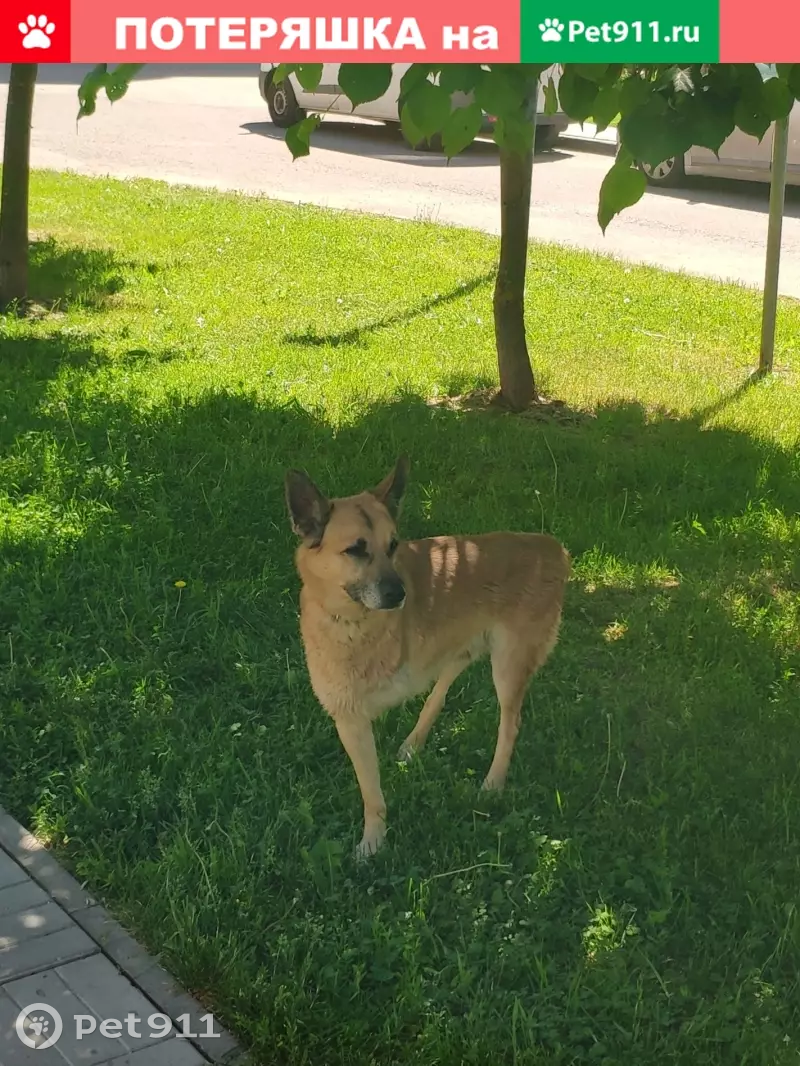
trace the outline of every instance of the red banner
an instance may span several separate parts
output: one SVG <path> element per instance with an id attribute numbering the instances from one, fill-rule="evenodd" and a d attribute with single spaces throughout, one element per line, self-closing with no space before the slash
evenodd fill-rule
<path id="1" fill-rule="evenodd" d="M 394 13 L 368 0 L 348 0 L 346 6 L 329 7 L 320 0 L 244 0 L 236 7 L 210 0 L 141 0 L 0 0 L 0 62 L 146 62 L 150 63 L 257 62 L 520 62 L 522 3 L 533 43 L 547 42 L 548 62 L 586 61 L 590 31 L 600 33 L 607 23 L 589 28 L 579 42 L 572 42 L 564 26 L 575 13 L 559 15 L 557 3 L 544 21 L 530 13 L 531 0 L 502 0 L 489 5 L 472 0 L 405 0 Z M 800 2 L 796 0 L 762 0 L 756 13 L 748 0 L 719 0 L 701 55 L 681 55 L 681 38 L 672 41 L 675 62 L 800 62 Z M 628 31 L 618 56 L 622 62 L 650 61 L 644 50 L 652 45 L 648 37 Z M 631 27 L 656 26 L 653 0 L 642 0 L 640 15 L 637 0 L 624 0 Z M 621 18 L 618 0 L 613 14 L 603 0 L 594 0 L 598 18 Z"/>

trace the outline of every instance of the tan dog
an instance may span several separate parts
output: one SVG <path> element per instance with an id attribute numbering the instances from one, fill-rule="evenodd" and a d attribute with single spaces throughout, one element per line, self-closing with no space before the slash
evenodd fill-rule
<path id="1" fill-rule="evenodd" d="M 286 476 L 286 496 L 294 530 L 303 540 L 295 556 L 301 581 L 300 624 L 313 691 L 333 720 L 356 773 L 364 804 L 364 833 L 357 853 L 362 857 L 376 852 L 386 836 L 386 814 L 372 724 L 381 713 L 433 686 L 415 726 L 400 749 L 400 758 L 408 758 L 422 747 L 443 705 L 449 687 L 470 662 L 488 653 L 501 712 L 495 756 L 482 787 L 502 789 L 520 724 L 521 707 L 530 678 L 546 660 L 557 640 L 570 559 L 561 545 L 550 536 L 499 532 L 473 537 L 439 537 L 402 543 L 397 540 L 396 522 L 408 475 L 409 461 L 403 456 L 378 488 L 349 497 L 329 501 L 304 474 L 293 470 Z"/>

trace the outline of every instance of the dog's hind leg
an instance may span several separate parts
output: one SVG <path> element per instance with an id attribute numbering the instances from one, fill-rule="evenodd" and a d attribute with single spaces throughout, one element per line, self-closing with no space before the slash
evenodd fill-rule
<path id="1" fill-rule="evenodd" d="M 335 724 L 342 743 L 352 763 L 361 791 L 364 809 L 364 826 L 362 839 L 356 850 L 357 858 L 362 859 L 376 853 L 386 837 L 386 805 L 381 788 L 379 766 L 372 725 L 368 719 L 355 715 L 343 714 L 335 718 Z"/>
<path id="2" fill-rule="evenodd" d="M 492 763 L 482 786 L 484 790 L 503 790 L 520 726 L 522 705 L 530 679 L 547 659 L 556 642 L 560 619 L 560 609 L 544 639 L 533 645 L 521 642 L 519 632 L 503 627 L 492 634 L 491 651 L 492 674 L 500 708 L 500 720 L 496 747 Z"/>
<path id="3" fill-rule="evenodd" d="M 470 662 L 469 658 L 459 658 L 454 660 L 444 668 L 432 690 L 426 700 L 419 717 L 413 729 L 399 749 L 398 758 L 402 761 L 409 761 L 423 747 L 434 724 L 444 705 L 449 688 Z"/>
<path id="4" fill-rule="evenodd" d="M 500 706 L 500 722 L 494 756 L 489 770 L 482 786 L 483 790 L 503 790 L 511 758 L 519 730 L 521 717 L 521 710 L 529 677 L 524 675 L 516 678 L 507 676 L 499 678 L 493 669 L 495 685 Z"/>

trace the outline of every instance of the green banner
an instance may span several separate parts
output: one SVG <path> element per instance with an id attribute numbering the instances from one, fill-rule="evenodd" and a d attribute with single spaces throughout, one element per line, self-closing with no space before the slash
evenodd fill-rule
<path id="1" fill-rule="evenodd" d="M 521 57 L 523 62 L 650 63 L 719 62 L 719 0 L 567 0 L 548 0 L 544 3 L 521 0 Z"/>

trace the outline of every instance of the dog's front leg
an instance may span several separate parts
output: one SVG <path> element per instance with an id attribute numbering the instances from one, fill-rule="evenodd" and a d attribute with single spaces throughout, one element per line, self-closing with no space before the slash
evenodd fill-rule
<path id="1" fill-rule="evenodd" d="M 336 717 L 335 722 L 341 741 L 353 765 L 362 795 L 364 810 L 364 827 L 362 839 L 357 849 L 357 856 L 362 859 L 374 854 L 384 841 L 386 833 L 386 807 L 380 784 L 380 775 L 378 759 L 371 722 L 367 718 L 355 715 L 343 714 Z"/>

